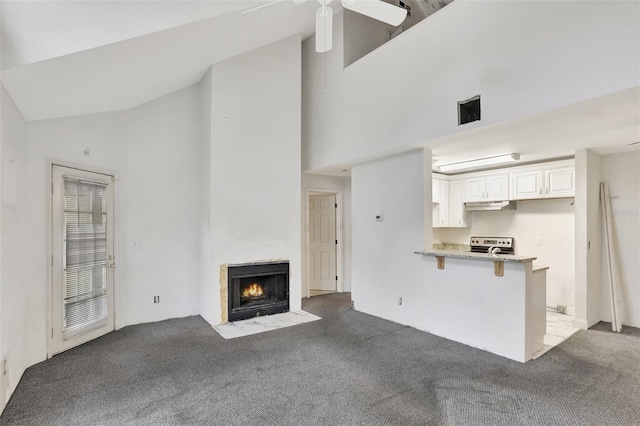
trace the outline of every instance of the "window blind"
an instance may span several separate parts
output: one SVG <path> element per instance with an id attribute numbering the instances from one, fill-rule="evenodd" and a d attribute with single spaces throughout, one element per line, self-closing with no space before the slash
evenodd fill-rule
<path id="1" fill-rule="evenodd" d="M 67 340 L 106 325 L 108 320 L 107 285 L 107 184 L 64 177 L 64 240 L 65 246 L 63 307 L 64 311 L 63 330 L 63 339 Z"/>

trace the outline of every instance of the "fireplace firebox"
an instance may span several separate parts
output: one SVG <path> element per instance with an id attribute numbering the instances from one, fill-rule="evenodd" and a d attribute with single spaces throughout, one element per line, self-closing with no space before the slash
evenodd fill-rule
<path id="1" fill-rule="evenodd" d="M 228 322 L 237 321 L 254 317 L 285 312 L 289 311 L 289 262 L 274 262 L 272 263 L 261 263 L 242 265 L 229 265 L 228 270 Z"/>

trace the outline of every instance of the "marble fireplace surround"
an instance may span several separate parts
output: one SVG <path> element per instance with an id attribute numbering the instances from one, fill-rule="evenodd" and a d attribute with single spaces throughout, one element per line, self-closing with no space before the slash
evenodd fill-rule
<path id="1" fill-rule="evenodd" d="M 269 259 L 253 261 L 242 263 L 228 263 L 220 265 L 220 272 L 219 281 L 220 295 L 221 325 L 228 324 L 228 269 L 229 267 L 257 265 L 280 262 L 290 262 L 289 259 L 273 258 L 274 259 Z"/>

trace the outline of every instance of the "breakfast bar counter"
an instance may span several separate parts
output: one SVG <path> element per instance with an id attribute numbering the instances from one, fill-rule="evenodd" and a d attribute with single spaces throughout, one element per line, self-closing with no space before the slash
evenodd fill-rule
<path id="1" fill-rule="evenodd" d="M 494 261 L 499 261 L 521 263 L 530 262 L 537 259 L 536 257 L 499 254 L 479 253 L 467 251 L 446 250 L 432 249 L 433 250 L 415 251 L 414 254 L 421 254 L 426 256 L 462 258 L 463 259 Z"/>
<path id="2" fill-rule="evenodd" d="M 546 327 L 546 267 L 533 267 L 534 256 L 523 256 L 480 253 L 433 249 L 414 251 L 423 258 L 424 268 L 434 268 L 434 272 L 429 274 L 431 278 L 424 285 L 431 286 L 439 300 L 438 316 L 442 321 L 437 328 L 429 331 L 440 336 L 484 350 L 521 362 L 529 361 L 535 352 L 542 348 Z"/>

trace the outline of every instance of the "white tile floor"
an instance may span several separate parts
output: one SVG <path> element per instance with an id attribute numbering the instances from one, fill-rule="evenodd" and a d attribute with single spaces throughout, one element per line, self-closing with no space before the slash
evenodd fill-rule
<path id="1" fill-rule="evenodd" d="M 536 359 L 569 337 L 579 329 L 573 328 L 573 323 L 574 317 L 570 315 L 556 313 L 558 312 L 551 308 L 547 308 L 546 316 L 547 318 L 547 323 L 546 334 L 544 338 L 544 345 L 542 349 L 533 354 L 533 359 Z"/>
<path id="2" fill-rule="evenodd" d="M 217 326 L 213 327 L 220 335 L 226 339 L 241 337 L 264 332 L 287 327 L 318 320 L 322 318 L 301 310 L 299 311 L 292 311 L 284 313 L 253 318 Z"/>

